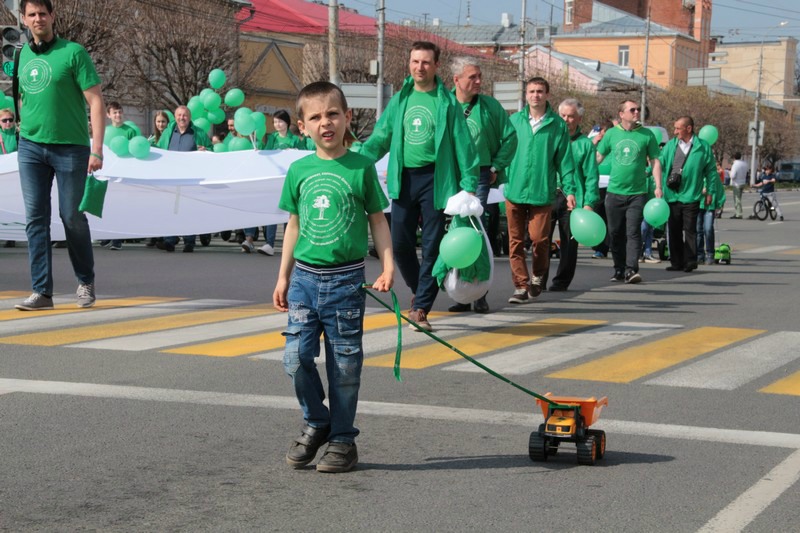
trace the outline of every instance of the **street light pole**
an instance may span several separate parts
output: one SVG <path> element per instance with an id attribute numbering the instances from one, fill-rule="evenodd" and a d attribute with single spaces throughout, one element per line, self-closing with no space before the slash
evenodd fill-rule
<path id="1" fill-rule="evenodd" d="M 759 135 L 760 134 L 759 111 L 761 96 L 761 87 L 763 64 L 763 57 L 765 38 L 767 37 L 762 37 L 760 48 L 757 87 L 754 112 L 754 129 L 753 142 L 751 152 L 751 166 L 750 185 L 754 186 L 757 175 L 757 151 Z M 788 25 L 788 21 L 782 21 L 775 27 L 778 28 Z"/>

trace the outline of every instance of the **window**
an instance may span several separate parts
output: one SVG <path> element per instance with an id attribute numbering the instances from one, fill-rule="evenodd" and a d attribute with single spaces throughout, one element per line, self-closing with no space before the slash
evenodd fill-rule
<path id="1" fill-rule="evenodd" d="M 618 51 L 618 65 L 625 67 L 629 66 L 629 45 L 622 45 L 624 46 L 619 46 Z"/>
<path id="2" fill-rule="evenodd" d="M 565 25 L 571 25 L 573 22 L 573 10 L 574 0 L 565 0 Z"/>

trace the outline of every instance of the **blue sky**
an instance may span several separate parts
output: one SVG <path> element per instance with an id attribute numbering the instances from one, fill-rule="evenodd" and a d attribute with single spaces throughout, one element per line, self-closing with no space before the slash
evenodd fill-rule
<path id="1" fill-rule="evenodd" d="M 740 40 L 760 40 L 763 35 L 790 36 L 800 39 L 800 2 L 795 0 L 712 0 L 712 33 L 725 36 L 727 41 Z M 426 20 L 429 24 L 437 17 L 444 24 L 466 23 L 468 3 L 472 24 L 488 24 L 500 22 L 502 12 L 509 12 L 516 23 L 521 19 L 522 0 L 385 0 L 387 21 L 398 22 L 405 18 L 415 19 L 421 23 Z M 563 0 L 527 0 L 527 18 L 545 22 L 549 21 L 552 6 L 553 20 L 558 24 L 563 18 Z M 340 4 L 357 10 L 364 15 L 375 16 L 377 0 L 339 0 Z M 787 25 L 779 29 L 777 27 L 781 21 L 788 21 Z"/>

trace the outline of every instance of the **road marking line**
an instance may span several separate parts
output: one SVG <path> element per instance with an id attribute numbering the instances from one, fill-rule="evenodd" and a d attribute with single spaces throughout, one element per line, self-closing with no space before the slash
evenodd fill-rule
<path id="1" fill-rule="evenodd" d="M 780 252 L 791 249 L 796 247 L 791 246 L 775 245 L 776 246 L 771 246 L 755 248 L 751 249 L 741 250 L 738 252 L 745 254 L 764 254 L 771 253 Z"/>
<path id="2" fill-rule="evenodd" d="M 175 314 L 153 318 L 148 318 L 105 324 L 101 327 L 95 325 L 71 328 L 59 331 L 39 332 L 0 338 L 0 344 L 16 344 L 40 346 L 57 346 L 121 336 L 180 328 L 190 326 L 220 322 L 267 315 L 276 312 L 265 304 L 250 306 Z"/>
<path id="3" fill-rule="evenodd" d="M 211 356 L 222 357 L 230 357 L 254 354 L 260 352 L 281 349 L 285 346 L 285 338 L 282 330 L 232 339 L 228 339 L 212 342 L 165 350 L 165 353 Z M 364 328 L 375 329 L 396 326 L 397 320 L 395 315 L 386 313 L 366 315 L 364 319 Z M 286 326 L 288 320 L 286 314 L 282 314 L 277 317 L 280 323 L 274 327 Z"/>
<path id="4" fill-rule="evenodd" d="M 477 356 L 481 354 L 531 342 L 543 338 L 567 333 L 577 329 L 604 323 L 603 321 L 570 319 L 547 319 L 498 329 L 493 331 L 458 337 L 451 344 L 470 356 Z M 446 346 L 437 343 L 403 351 L 401 365 L 405 369 L 421 369 L 457 360 L 462 357 Z M 364 359 L 364 366 L 379 367 L 394 367 L 395 353 L 390 353 Z"/>
<path id="5" fill-rule="evenodd" d="M 791 395 L 800 396 L 800 371 L 775 382 L 761 389 L 760 392 L 775 394 Z"/>
<path id="6" fill-rule="evenodd" d="M 800 480 L 800 450 L 793 453 L 722 510 L 699 530 L 700 533 L 742 531 L 787 490 Z"/>
<path id="7" fill-rule="evenodd" d="M 699 356 L 764 332 L 763 330 L 736 328 L 703 327 L 638 346 L 570 368 L 550 374 L 546 377 L 555 378 L 622 383 L 627 383 Z"/>
<path id="8" fill-rule="evenodd" d="M 800 344 L 800 332 L 778 332 L 735 347 L 645 382 L 650 385 L 656 385 L 705 389 L 733 390 L 793 361 L 800 357 L 796 347 Z"/>
<path id="9" fill-rule="evenodd" d="M 7 394 L 16 392 L 84 397 L 105 398 L 220 406 L 299 410 L 297 399 L 293 396 L 262 395 L 113 385 L 74 382 L 42 381 L 0 378 L 0 390 Z M 759 446 L 800 450 L 800 434 L 717 428 L 705 426 L 692 426 L 603 419 L 598 425 L 608 433 L 696 441 Z M 534 430 L 543 419 L 540 411 L 516 412 L 429 405 L 368 401 L 359 400 L 359 416 L 370 415 L 497 425 L 519 426 Z"/>
<path id="10" fill-rule="evenodd" d="M 0 299 L 9 299 L 24 298 L 30 295 L 30 292 L 20 291 L 0 291 Z"/>
<path id="11" fill-rule="evenodd" d="M 77 308 L 74 297 L 64 302 L 61 298 L 55 300 L 55 309 L 46 311 L 28 312 L 22 311 L 15 309 L 9 309 L 0 311 L 0 322 L 32 319 L 36 320 L 53 316 L 82 313 L 95 313 L 101 310 L 106 310 L 118 308 L 150 305 L 173 301 L 182 300 L 179 298 L 137 297 L 131 298 L 122 298 L 98 299 L 94 307 L 88 308 Z"/>
<path id="12" fill-rule="evenodd" d="M 621 322 L 571 334 L 567 337 L 555 338 L 495 355 L 480 358 L 481 363 L 504 375 L 523 375 L 561 364 L 604 350 L 620 345 L 638 341 L 646 337 L 663 333 L 672 329 L 684 327 L 679 325 Z M 484 372 L 470 362 L 462 362 L 445 368 L 444 370 L 467 372 Z"/>

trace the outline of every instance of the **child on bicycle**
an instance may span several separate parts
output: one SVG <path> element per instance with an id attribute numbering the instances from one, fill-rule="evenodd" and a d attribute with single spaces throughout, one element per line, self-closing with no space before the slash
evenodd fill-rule
<path id="1" fill-rule="evenodd" d="M 755 183 L 756 186 L 760 186 L 762 189 L 762 193 L 765 195 L 772 205 L 772 209 L 776 210 L 776 212 L 782 222 L 784 218 L 778 202 L 776 189 L 777 177 L 774 173 L 774 168 L 772 164 L 767 164 L 764 168 L 764 172 Z"/>
<path id="2" fill-rule="evenodd" d="M 328 82 L 315 82 L 302 89 L 297 100 L 298 122 L 315 143 L 316 152 L 290 164 L 278 205 L 290 214 L 284 237 L 280 270 L 273 298 L 275 308 L 288 313 L 284 362 L 285 370 L 292 380 L 305 422 L 301 435 L 294 440 L 286 456 L 287 464 L 298 469 L 313 461 L 319 448 L 327 441 L 328 445 L 316 468 L 319 472 L 344 472 L 354 469 L 358 460 L 355 438 L 360 432 L 354 425 L 363 359 L 362 337 L 365 306 L 365 257 L 368 251 L 368 224 L 384 270 L 372 285 L 374 289 L 384 292 L 392 288 L 394 267 L 390 231 L 383 212 L 389 203 L 379 184 L 374 163 L 366 157 L 348 150 L 345 141 L 352 113 L 340 88 Z M 324 337 L 330 409 L 323 402 L 326 396 L 315 362 L 320 350 L 320 334 Z"/>

